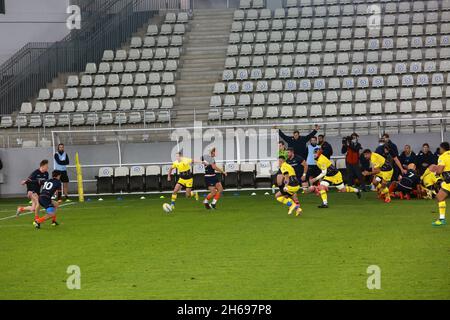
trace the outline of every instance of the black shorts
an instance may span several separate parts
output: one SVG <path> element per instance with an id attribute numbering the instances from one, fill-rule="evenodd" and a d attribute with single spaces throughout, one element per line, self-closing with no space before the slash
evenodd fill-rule
<path id="1" fill-rule="evenodd" d="M 396 191 L 408 194 L 411 193 L 412 189 L 407 188 L 402 185 L 399 183 L 397 186 Z"/>
<path id="2" fill-rule="evenodd" d="M 220 182 L 217 176 L 218 175 L 213 175 L 215 176 L 205 176 L 205 183 L 207 187 L 213 186 L 217 186 L 215 185 Z"/>
<path id="3" fill-rule="evenodd" d="M 308 169 L 306 176 L 306 179 L 309 180 L 310 178 L 314 178 L 321 174 L 322 171 L 315 165 L 310 165 L 309 164 Z"/>
<path id="4" fill-rule="evenodd" d="M 63 183 L 67 183 L 69 182 L 69 178 L 67 172 L 68 171 L 60 171 L 61 173 L 60 181 Z"/>
<path id="5" fill-rule="evenodd" d="M 42 208 L 47 209 L 51 207 L 54 207 L 53 203 L 51 198 L 46 197 L 42 196 L 40 196 L 39 199 L 39 203 Z"/>
<path id="6" fill-rule="evenodd" d="M 38 195 L 40 194 L 40 188 L 35 186 L 31 186 L 27 185 L 27 195 L 30 192 L 34 193 Z"/>

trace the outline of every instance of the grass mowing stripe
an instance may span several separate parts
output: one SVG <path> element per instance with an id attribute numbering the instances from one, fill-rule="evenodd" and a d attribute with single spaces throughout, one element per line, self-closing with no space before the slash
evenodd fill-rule
<path id="1" fill-rule="evenodd" d="M 206 211 L 201 203 L 182 197 L 177 201 L 175 211 L 169 215 L 163 212 L 161 206 L 168 199 L 153 199 L 161 201 L 147 201 L 131 196 L 119 201 L 110 197 L 102 202 L 88 202 L 62 210 L 58 217 L 61 225 L 55 228 L 44 222 L 41 230 L 34 230 L 32 226 L 22 228 L 23 222 L 12 220 L 5 222 L 0 234 L 1 299 L 160 299 L 403 299 L 450 299 L 450 273 L 449 228 L 433 228 L 430 223 L 437 215 L 429 212 L 437 205 L 432 201 L 394 201 L 390 204 L 380 203 L 372 193 L 365 193 L 361 202 L 354 195 L 329 192 L 330 209 L 317 209 L 320 199 L 312 195 L 299 195 L 304 212 L 303 216 L 298 218 L 287 215 L 287 209 L 270 197 L 259 195 L 252 197 L 243 192 L 239 196 L 228 193 L 220 200 L 216 211 Z M 366 286 L 368 265 L 378 265 L 382 273 L 382 290 L 368 290 Z M 66 286 L 67 266 L 75 264 L 81 267 L 81 290 L 68 290 Z M 30 260 L 36 270 L 52 270 L 51 274 L 42 273 L 38 279 L 28 277 Z"/>

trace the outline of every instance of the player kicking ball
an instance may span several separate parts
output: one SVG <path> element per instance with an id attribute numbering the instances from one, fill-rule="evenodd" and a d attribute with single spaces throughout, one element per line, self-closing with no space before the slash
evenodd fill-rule
<path id="1" fill-rule="evenodd" d="M 31 201 L 31 205 L 25 207 L 21 206 L 17 207 L 16 216 L 18 216 L 22 213 L 27 212 L 31 212 L 36 213 L 35 209 L 38 204 L 39 195 L 41 190 L 41 187 L 45 181 L 49 179 L 48 168 L 48 160 L 41 160 L 39 168 L 32 172 L 29 177 L 21 182 L 22 185 L 26 185 L 27 189 L 27 198 Z"/>
<path id="2" fill-rule="evenodd" d="M 61 192 L 62 185 L 60 180 L 61 176 L 61 172 L 56 170 L 52 172 L 52 179 L 45 182 L 42 188 L 42 191 L 39 197 L 38 204 L 35 210 L 35 220 L 33 224 L 36 229 L 40 229 L 41 224 L 47 220 L 52 219 L 52 226 L 57 226 L 59 225 L 56 220 L 56 211 L 58 204 L 57 202 L 52 200 L 52 198 L 57 191 Z M 41 207 L 45 209 L 46 213 L 43 217 L 39 217 L 38 213 Z"/>
<path id="3" fill-rule="evenodd" d="M 217 204 L 223 191 L 223 187 L 217 176 L 216 170 L 225 176 L 228 174 L 224 170 L 216 165 L 215 156 L 216 158 L 216 149 L 214 146 L 207 155 L 202 156 L 202 160 L 205 166 L 205 183 L 208 188 L 210 192 L 206 197 L 203 202 L 207 210 L 216 209 Z"/>
<path id="4" fill-rule="evenodd" d="M 286 162 L 286 158 L 284 155 L 280 155 L 278 161 L 279 167 L 282 174 L 284 178 L 283 182 L 284 186 L 282 191 L 278 191 L 275 195 L 276 200 L 281 203 L 289 207 L 288 214 L 291 215 L 296 210 L 296 216 L 301 215 L 302 211 L 298 199 L 297 193 L 300 188 L 300 184 L 297 178 L 296 173 L 293 167 Z"/>
<path id="5" fill-rule="evenodd" d="M 195 161 L 187 157 L 183 157 L 181 152 L 176 153 L 176 154 L 176 159 L 173 163 L 168 173 L 167 180 L 170 182 L 172 178 L 172 174 L 173 170 L 177 170 L 179 177 L 173 191 L 171 198 L 171 202 L 172 210 L 174 210 L 178 192 L 184 187 L 186 191 L 186 198 L 195 197 L 195 200 L 198 200 L 198 193 L 192 191 L 193 183 L 193 174 L 191 168 L 191 164 L 196 163 L 203 163 L 200 161 Z"/>
<path id="6" fill-rule="evenodd" d="M 346 192 L 355 193 L 360 200 L 361 196 L 361 192 L 359 189 L 345 185 L 343 181 L 342 174 L 332 163 L 326 156 L 321 153 L 321 150 L 318 150 L 314 155 L 316 162 L 317 166 L 322 172 L 316 177 L 310 180 L 312 186 L 315 182 L 320 181 L 319 185 L 316 188 L 322 200 L 322 204 L 317 207 L 320 208 L 328 208 L 328 201 L 327 192 L 330 185 L 334 185 L 339 192 Z"/>

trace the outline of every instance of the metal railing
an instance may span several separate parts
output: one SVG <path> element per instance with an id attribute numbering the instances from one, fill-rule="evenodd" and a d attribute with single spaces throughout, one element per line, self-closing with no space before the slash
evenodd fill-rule
<path id="1" fill-rule="evenodd" d="M 87 62 L 99 62 L 105 49 L 117 48 L 123 43 L 140 27 L 147 22 L 155 13 L 153 1 L 149 0 L 121 0 L 87 1 L 80 0 L 80 5 L 86 9 L 82 13 L 82 22 L 80 30 L 74 30 L 62 40 L 54 43 L 30 43 L 23 48 L 0 68 L 0 113 L 5 114 L 11 113 L 19 109 L 22 102 L 27 101 L 34 96 L 60 73 L 82 72 Z"/>
<path id="2" fill-rule="evenodd" d="M 424 115 L 424 117 L 411 116 L 410 118 L 385 118 L 369 118 L 365 120 L 349 120 L 339 119 L 333 120 L 324 118 L 289 118 L 290 122 L 283 122 L 278 119 L 252 120 L 230 121 L 204 121 L 204 128 L 223 130 L 230 127 L 251 128 L 267 128 L 278 127 L 288 129 L 309 129 L 314 122 L 320 124 L 324 133 L 329 136 L 347 135 L 354 131 L 358 132 L 361 136 L 368 135 L 380 135 L 384 132 L 404 134 L 431 132 L 439 134 L 442 141 L 449 132 L 450 116 L 433 117 Z M 41 142 L 41 138 L 51 142 L 54 133 L 64 134 L 66 138 L 75 141 L 78 134 L 86 134 L 80 137 L 80 144 L 92 143 L 94 137 L 100 137 L 104 133 L 119 131 L 125 136 L 130 132 L 164 132 L 168 133 L 176 129 L 190 129 L 189 125 L 182 127 L 172 127 L 173 121 L 176 117 L 176 112 L 170 112 L 170 123 L 150 122 L 145 121 L 145 110 L 140 110 L 142 122 L 134 124 L 126 123 L 118 123 L 106 125 L 83 125 L 83 128 L 71 125 L 63 127 L 44 127 L 31 129 L 25 128 L 16 128 L 17 131 L 7 130 L 0 131 L 0 148 L 21 148 L 23 141 L 35 141 L 38 146 Z M 108 112 L 114 114 L 123 113 L 122 111 Z M 95 143 L 101 143 L 101 139 L 97 139 Z M 104 112 L 98 112 L 98 118 Z M 88 112 L 84 115 L 96 113 Z M 366 134 L 361 133 L 364 130 Z"/>

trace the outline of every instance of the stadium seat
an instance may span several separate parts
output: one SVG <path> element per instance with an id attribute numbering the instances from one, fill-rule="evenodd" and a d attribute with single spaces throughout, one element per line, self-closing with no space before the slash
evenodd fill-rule
<path id="1" fill-rule="evenodd" d="M 120 193 L 124 192 L 128 192 L 129 177 L 130 173 L 128 167 L 119 167 L 114 169 L 114 191 L 115 193 L 120 192 Z"/>
<path id="2" fill-rule="evenodd" d="M 2 128 L 9 128 L 13 126 L 13 121 L 11 116 L 3 116 L 1 117 L 0 126 Z"/>
<path id="3" fill-rule="evenodd" d="M 250 187 L 255 187 L 256 178 L 255 173 L 255 164 L 253 163 L 243 163 L 240 165 L 239 178 L 239 183 L 241 188 Z"/>
<path id="4" fill-rule="evenodd" d="M 147 166 L 145 172 L 145 191 L 160 191 L 160 186 L 161 168 L 158 166 Z M 167 177 L 166 180 L 167 182 Z"/>
<path id="5" fill-rule="evenodd" d="M 206 186 L 204 177 L 205 169 L 203 164 L 194 164 L 192 169 L 193 173 L 193 186 L 194 190 L 202 189 L 206 189 Z"/>
<path id="6" fill-rule="evenodd" d="M 112 193 L 113 191 L 113 179 L 114 171 L 112 167 L 101 167 L 98 172 L 98 176 L 96 176 L 97 184 L 97 194 L 108 193 Z"/>
<path id="7" fill-rule="evenodd" d="M 237 188 L 238 186 L 238 173 L 239 169 L 237 163 L 226 163 L 225 166 L 225 171 L 227 174 L 224 178 L 224 187 L 227 188 Z"/>

